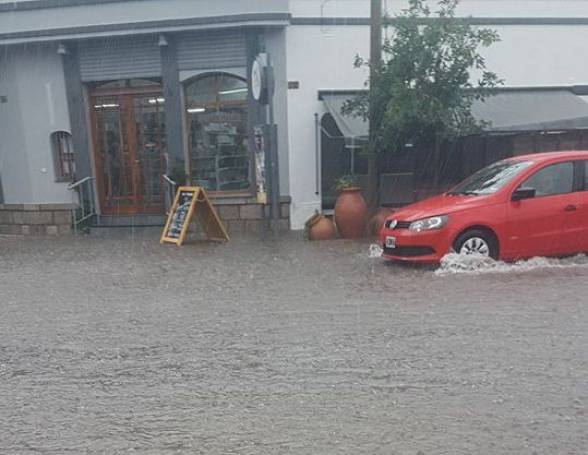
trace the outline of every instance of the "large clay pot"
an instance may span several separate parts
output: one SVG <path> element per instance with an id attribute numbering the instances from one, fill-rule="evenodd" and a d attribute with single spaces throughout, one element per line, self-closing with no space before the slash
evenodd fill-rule
<path id="1" fill-rule="evenodd" d="M 378 237 L 386 219 L 395 211 L 393 209 L 385 207 L 381 207 L 371 219 L 368 226 L 368 230 L 372 236 Z"/>
<path id="2" fill-rule="evenodd" d="M 368 208 L 366 203 L 361 193 L 361 189 L 356 187 L 341 189 L 335 205 L 335 222 L 340 235 L 344 238 L 349 239 L 356 239 L 364 237 L 366 233 L 366 219 Z"/>
<path id="3" fill-rule="evenodd" d="M 336 234 L 336 230 L 333 222 L 328 218 L 322 215 L 318 214 L 311 218 L 308 222 L 308 238 L 311 240 L 329 240 L 334 238 Z"/>

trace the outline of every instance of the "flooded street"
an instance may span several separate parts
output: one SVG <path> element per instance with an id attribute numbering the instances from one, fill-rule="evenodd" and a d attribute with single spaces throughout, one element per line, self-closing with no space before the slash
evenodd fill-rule
<path id="1" fill-rule="evenodd" d="M 135 231 L 113 230 L 63 240 L 0 238 L 0 454 L 419 454 L 584 454 L 588 445 L 588 259 L 582 256 L 563 260 L 535 260 L 522 265 L 466 265 L 449 260 L 441 270 L 385 264 L 366 243 L 336 241 L 310 244 L 291 237 L 274 242 L 242 237 L 224 245 L 188 243 L 181 248 L 158 245 L 158 230 Z"/>

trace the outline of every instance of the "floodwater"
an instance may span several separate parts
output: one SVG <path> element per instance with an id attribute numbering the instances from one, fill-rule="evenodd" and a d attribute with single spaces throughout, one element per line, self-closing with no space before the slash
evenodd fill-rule
<path id="1" fill-rule="evenodd" d="M 9 454 L 452 454 L 585 454 L 588 447 L 588 259 L 584 256 L 559 260 L 538 259 L 519 264 L 469 263 L 449 256 L 438 269 L 385 264 L 371 244 L 341 241 L 311 243 L 290 237 L 275 242 L 243 237 L 225 245 L 194 243 L 179 247 L 158 245 L 158 231 L 107 230 L 66 240 L 0 238 L 0 455 Z"/>

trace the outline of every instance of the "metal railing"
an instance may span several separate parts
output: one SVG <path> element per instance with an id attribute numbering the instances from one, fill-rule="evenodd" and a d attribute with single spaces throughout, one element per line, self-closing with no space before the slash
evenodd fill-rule
<path id="1" fill-rule="evenodd" d="M 72 217 L 74 226 L 74 230 L 77 230 L 78 225 L 96 215 L 97 215 L 93 181 L 95 177 L 86 177 L 78 181 L 68 185 L 68 190 L 76 192 L 78 197 L 78 207 L 72 210 Z"/>
<path id="2" fill-rule="evenodd" d="M 177 183 L 168 176 L 169 175 L 163 174 L 163 179 L 165 183 L 164 194 L 165 210 L 166 216 L 170 212 L 175 196 L 177 187 Z"/>

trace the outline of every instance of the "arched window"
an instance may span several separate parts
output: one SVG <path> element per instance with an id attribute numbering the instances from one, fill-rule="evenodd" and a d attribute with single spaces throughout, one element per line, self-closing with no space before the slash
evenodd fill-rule
<path id="1" fill-rule="evenodd" d="M 247 82 L 238 77 L 224 73 L 210 73 L 191 80 L 185 87 L 185 96 L 188 133 L 188 143 L 191 165 L 191 175 L 193 183 L 212 191 L 241 191 L 250 189 L 250 157 L 247 134 Z"/>
<path id="2" fill-rule="evenodd" d="M 55 177 L 56 181 L 73 181 L 75 174 L 75 169 L 74 154 L 71 134 L 65 131 L 57 131 L 52 133 L 50 137 L 51 141 Z"/>

